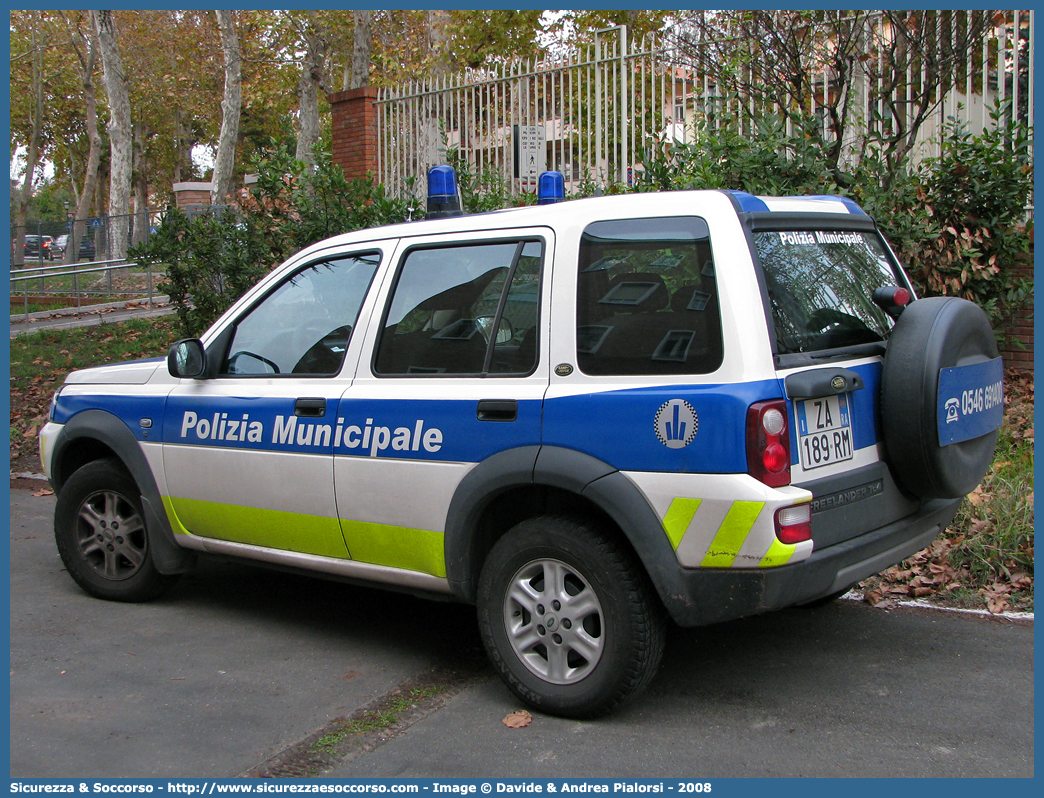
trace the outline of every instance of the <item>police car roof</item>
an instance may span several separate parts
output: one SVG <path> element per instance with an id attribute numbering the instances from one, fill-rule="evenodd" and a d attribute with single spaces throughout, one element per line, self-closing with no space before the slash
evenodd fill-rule
<path id="1" fill-rule="evenodd" d="M 849 198 L 834 196 L 782 197 L 755 196 L 744 192 L 713 190 L 646 192 L 567 200 L 555 204 L 528 206 L 430 220 L 424 219 L 352 231 L 312 245 L 304 251 L 388 238 L 402 238 L 452 233 L 475 232 L 503 228 L 540 226 L 561 227 L 564 214 L 574 215 L 590 221 L 600 218 L 625 218 L 629 216 L 686 215 L 684 208 L 687 200 L 698 201 L 704 207 L 710 204 L 744 213 L 769 211 L 790 214 L 813 213 L 833 213 L 866 216 L 865 212 Z"/>

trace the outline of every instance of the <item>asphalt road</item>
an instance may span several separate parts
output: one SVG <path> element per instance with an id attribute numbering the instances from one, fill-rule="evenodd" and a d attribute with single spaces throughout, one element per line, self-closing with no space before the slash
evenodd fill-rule
<path id="1" fill-rule="evenodd" d="M 883 610 L 845 601 L 817 610 L 791 610 L 695 630 L 672 630 L 662 671 L 646 695 L 609 718 L 585 723 L 536 714 L 528 727 L 510 730 L 500 721 L 520 706 L 484 668 L 470 676 L 462 691 L 414 723 L 380 737 L 326 771 L 328 776 L 519 777 L 615 776 L 624 777 L 902 776 L 968 777 L 1033 775 L 1033 625 L 914 610 Z M 64 573 L 50 534 L 54 498 L 11 489 L 11 775 L 15 777 L 231 777 L 247 772 L 338 719 L 380 699 L 420 673 L 475 662 L 480 646 L 471 608 L 227 563 L 206 563 L 161 600 L 145 605 L 122 605 L 89 599 Z"/>

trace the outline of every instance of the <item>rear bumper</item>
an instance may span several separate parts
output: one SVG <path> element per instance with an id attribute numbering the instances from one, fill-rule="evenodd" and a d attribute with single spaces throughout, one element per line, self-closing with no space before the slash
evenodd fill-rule
<path id="1" fill-rule="evenodd" d="M 812 553 L 802 562 L 770 569 L 682 569 L 672 582 L 683 587 L 662 598 L 672 618 L 681 626 L 696 626 L 723 621 L 808 602 L 832 594 L 893 565 L 929 545 L 956 514 L 962 500 L 946 500 L 926 501 L 917 512 L 898 521 Z"/>

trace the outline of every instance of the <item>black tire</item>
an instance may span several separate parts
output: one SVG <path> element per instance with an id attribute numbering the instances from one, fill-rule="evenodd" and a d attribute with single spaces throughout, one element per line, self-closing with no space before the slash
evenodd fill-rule
<path id="1" fill-rule="evenodd" d="M 116 460 L 106 459 L 91 462 L 77 470 L 64 485 L 57 498 L 55 513 L 55 538 L 59 554 L 70 575 L 83 590 L 95 597 L 115 601 L 142 602 L 157 598 L 177 581 L 178 575 L 161 575 L 153 565 L 138 486 Z"/>
<path id="2" fill-rule="evenodd" d="M 902 488 L 920 498 L 960 498 L 973 490 L 985 474 L 991 462 L 997 438 L 997 431 L 967 441 L 941 446 L 937 426 L 939 375 L 941 369 L 987 361 L 999 357 L 996 341 L 985 313 L 974 303 L 955 297 L 933 297 L 916 300 L 904 310 L 890 336 L 883 368 L 881 387 L 881 422 L 888 460 Z"/>
<path id="3" fill-rule="evenodd" d="M 496 542 L 483 567 L 478 590 L 478 616 L 485 649 L 499 674 L 514 695 L 541 711 L 566 717 L 585 718 L 605 714 L 642 691 L 650 683 L 659 666 L 664 648 L 666 621 L 663 609 L 646 575 L 623 548 L 582 521 L 559 517 L 540 517 L 521 522 Z"/>

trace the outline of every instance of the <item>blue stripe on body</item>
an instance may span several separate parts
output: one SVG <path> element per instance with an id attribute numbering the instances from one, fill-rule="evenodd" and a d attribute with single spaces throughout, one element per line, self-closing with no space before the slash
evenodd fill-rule
<path id="1" fill-rule="evenodd" d="M 78 395 L 63 393 L 59 398 L 55 406 L 54 421 L 59 424 L 66 424 L 74 416 L 83 411 L 96 409 L 111 413 L 123 421 L 138 440 L 145 440 L 145 432 L 149 433 L 148 441 L 159 441 L 159 428 L 163 419 L 164 407 L 167 397 L 162 395 L 104 395 L 94 394 Z M 141 419 L 151 419 L 154 430 L 141 428 Z"/>
<path id="2" fill-rule="evenodd" d="M 584 452 L 621 470 L 659 472 L 746 473 L 745 429 L 747 408 L 754 402 L 782 397 L 780 380 L 767 380 L 752 383 L 717 385 L 674 385 L 596 393 L 550 399 L 545 404 L 544 443 Z M 697 414 L 697 431 L 690 444 L 679 448 L 668 448 L 656 435 L 654 420 L 661 405 L 673 399 L 683 399 L 691 404 Z"/>

